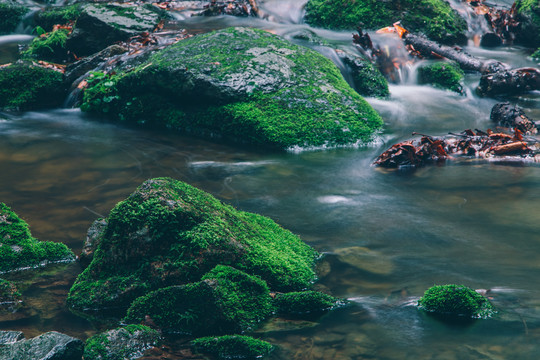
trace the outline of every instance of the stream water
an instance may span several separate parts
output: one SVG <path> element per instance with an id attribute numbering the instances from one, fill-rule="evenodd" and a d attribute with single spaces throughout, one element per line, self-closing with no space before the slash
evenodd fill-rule
<path id="1" fill-rule="evenodd" d="M 492 127 L 488 116 L 496 100 L 479 98 L 473 93 L 480 76 L 468 75 L 466 80 L 467 96 L 416 85 L 413 79 L 391 87 L 389 100 L 367 99 L 385 119 L 385 129 L 379 142 L 367 147 L 279 153 L 268 153 L 167 133 L 127 128 L 91 119 L 76 108 L 0 115 L 0 198 L 30 224 L 33 235 L 39 239 L 64 242 L 79 254 L 89 225 L 130 194 L 145 179 L 168 175 L 203 189 L 237 208 L 267 215 L 295 233 L 327 257 L 322 261 L 319 288 L 352 301 L 350 305 L 314 321 L 273 320 L 257 331 L 256 335 L 279 346 L 269 359 L 536 359 L 540 358 L 540 261 L 540 190 L 540 165 L 531 163 L 468 160 L 409 171 L 387 171 L 370 166 L 374 159 L 393 143 L 410 138 L 413 131 L 434 135 Z M 76 263 L 5 276 L 19 284 L 25 301 L 24 311 L 0 317 L 0 330 L 22 330 L 28 338 L 53 329 L 84 339 L 98 331 L 89 322 L 65 310 L 63 301 L 80 268 Z M 467 325 L 446 325 L 416 310 L 416 301 L 430 285 L 454 283 L 485 289 L 499 311 L 493 320 L 477 320 Z M 219 17 L 186 19 L 182 26 L 194 32 L 239 25 L 263 28 L 292 39 L 294 34 L 310 27 L 300 23 L 303 0 L 268 0 L 260 5 L 268 19 Z M 470 47 L 466 50 L 480 57 L 497 59 L 514 66 L 537 66 L 520 47 L 507 47 L 490 50 Z M 533 119 L 540 120 L 540 92 L 512 99 Z M 311 29 L 334 46 L 351 47 L 351 33 Z M 0 36 L 0 54 L 13 54 L 13 41 Z M 315 47 L 331 57 L 331 49 Z"/>

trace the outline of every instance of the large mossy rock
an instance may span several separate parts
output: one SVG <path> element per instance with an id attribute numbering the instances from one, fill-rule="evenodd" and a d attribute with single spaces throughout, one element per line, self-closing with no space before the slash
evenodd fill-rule
<path id="1" fill-rule="evenodd" d="M 49 332 L 28 340 L 22 340 L 2 345 L 0 345 L 0 359 L 34 360 L 38 359 L 49 360 L 81 360 L 83 352 L 83 341 L 54 331 Z"/>
<path id="2" fill-rule="evenodd" d="M 415 32 L 422 32 L 433 40 L 444 43 L 462 43 L 466 42 L 467 25 L 465 20 L 443 0 L 395 0 L 391 1 L 371 0 L 309 0 L 306 6 L 305 21 L 312 25 L 333 29 L 355 29 L 359 25 L 365 29 L 377 29 L 383 27 L 390 26 L 394 23 L 400 21 L 407 30 Z"/>
<path id="3" fill-rule="evenodd" d="M 64 85 L 61 73 L 54 70 L 45 68 L 28 63 L 17 63 L 0 69 L 0 109 L 7 110 L 21 110 L 21 111 L 56 107 L 62 104 L 66 95 L 66 89 Z"/>
<path id="4" fill-rule="evenodd" d="M 94 241 L 97 245 L 90 264 L 78 277 L 68 296 L 67 304 L 76 309 L 127 308 L 134 299 L 162 287 L 199 281 L 203 275 L 219 264 L 229 265 L 253 275 L 258 275 L 273 289 L 284 291 L 298 290 L 308 287 L 315 277 L 313 266 L 317 253 L 292 233 L 282 228 L 269 218 L 250 213 L 239 211 L 208 194 L 185 183 L 168 178 L 159 178 L 146 181 L 125 200 L 121 202 L 110 212 L 106 225 Z"/>
<path id="5" fill-rule="evenodd" d="M 198 336 L 240 333 L 251 329 L 258 323 L 266 319 L 273 311 L 272 299 L 266 283 L 258 277 L 250 275 L 228 266 L 219 265 L 203 277 L 202 281 L 181 286 L 175 286 L 159 289 L 135 300 L 128 310 L 127 315 L 124 321 L 128 323 L 139 323 L 149 317 L 155 325 L 168 332 L 177 332 L 190 334 Z"/>
<path id="6" fill-rule="evenodd" d="M 329 60 L 314 51 L 293 44 L 279 37 L 261 30 L 242 28 L 229 28 L 183 40 L 153 55 L 147 62 L 128 72 L 121 72 L 92 82 L 84 95 L 83 110 L 96 113 L 109 114 L 113 119 L 159 127 L 165 127 L 209 137 L 219 137 L 238 142 L 284 149 L 296 146 L 342 145 L 371 140 L 375 131 L 381 127 L 382 120 L 372 107 L 346 83 L 336 66 Z"/>
<path id="7" fill-rule="evenodd" d="M 146 350 L 158 345 L 161 339 L 159 332 L 143 325 L 129 325 L 127 326 L 118 328 L 93 336 L 86 341 L 84 351 L 84 360 L 130 360 L 140 358 Z"/>
<path id="8" fill-rule="evenodd" d="M 28 224 L 17 216 L 6 204 L 0 202 L 0 272 L 8 272 L 27 268 L 41 266 L 50 263 L 74 261 L 75 257 L 69 248 L 64 244 L 46 241 L 40 241 L 32 237 Z"/>
<path id="9" fill-rule="evenodd" d="M 516 34 L 516 39 L 517 41 L 533 48 L 540 47 L 540 0 L 518 0 L 516 3 L 516 11 L 519 24 Z"/>
<path id="10" fill-rule="evenodd" d="M 74 30 L 67 42 L 67 47 L 78 56 L 86 56 L 97 52 L 118 41 L 124 41 L 143 32 L 152 32 L 161 20 L 161 14 L 151 6 L 145 6 L 122 3 L 109 3 L 107 4 L 89 4 L 83 7 L 76 22 Z"/>
<path id="11" fill-rule="evenodd" d="M 9 0 L 0 0 L 0 34 L 4 34 L 8 33 L 13 32 L 24 16 L 29 10 L 27 7 L 20 5 L 17 1 Z"/>
<path id="12" fill-rule="evenodd" d="M 464 286 L 451 284 L 452 285 L 437 285 L 430 288 L 425 292 L 423 296 L 418 302 L 420 308 L 428 312 L 443 318 L 451 318 L 462 317 L 470 319 L 473 318 L 487 318 L 493 315 L 495 311 L 490 302 L 484 297 L 472 289 Z"/>

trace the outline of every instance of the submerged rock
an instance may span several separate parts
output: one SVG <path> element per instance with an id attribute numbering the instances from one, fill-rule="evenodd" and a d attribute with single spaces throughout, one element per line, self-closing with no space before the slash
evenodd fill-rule
<path id="1" fill-rule="evenodd" d="M 227 334 L 243 332 L 251 329 L 259 322 L 266 319 L 273 311 L 272 301 L 266 283 L 258 277 L 249 275 L 239 270 L 227 266 L 219 265 L 203 277 L 202 281 L 186 285 L 163 288 L 135 300 L 128 310 L 125 322 L 136 323 L 150 319 L 157 326 L 165 331 L 191 334 L 197 336 Z"/>
<path id="2" fill-rule="evenodd" d="M 375 274 L 384 275 L 388 275 L 392 273 L 394 269 L 393 263 L 379 252 L 363 247 L 356 246 L 354 247 L 350 247 L 337 250 L 335 253 L 340 261 L 356 268 L 360 270 L 369 272 Z"/>
<path id="3" fill-rule="evenodd" d="M 447 89 L 462 94 L 463 92 L 463 87 L 462 85 L 464 77 L 464 73 L 459 66 L 459 65 L 453 62 L 438 62 L 422 66 L 418 70 L 419 84 L 429 84 L 442 89 Z"/>
<path id="4" fill-rule="evenodd" d="M 330 295 L 316 291 L 305 291 L 303 292 L 294 292 L 282 294 L 278 294 L 275 299 L 275 304 L 278 314 L 285 315 L 296 315 L 320 314 L 330 310 L 342 304 L 342 301 Z"/>
<path id="5" fill-rule="evenodd" d="M 160 333 L 144 325 L 129 325 L 124 327 L 107 331 L 103 333 L 93 336 L 86 341 L 84 351 L 84 360 L 130 360 L 137 359 L 143 356 L 144 352 L 149 349 L 156 346 L 160 343 Z"/>
<path id="6" fill-rule="evenodd" d="M 50 108 L 60 106 L 64 100 L 66 93 L 66 89 L 62 80 L 62 74 L 54 70 L 45 68 L 30 63 L 20 62 L 15 64 L 0 68 L 0 108 L 4 110 L 19 110 L 23 111 L 44 108 Z"/>
<path id="7" fill-rule="evenodd" d="M 32 237 L 30 231 L 28 224 L 17 216 L 6 204 L 0 202 L 0 257 L 2 260 L 0 263 L 0 272 L 8 272 L 30 267 L 42 266 L 48 263 L 72 261 L 76 258 L 66 245 L 60 243 L 40 241 Z"/>
<path id="8" fill-rule="evenodd" d="M 152 55 L 147 62 L 129 71 L 123 71 L 93 82 L 85 92 L 81 108 L 85 111 L 110 115 L 115 120 L 144 124 L 148 126 L 165 127 L 209 137 L 218 137 L 238 142 L 284 149 L 296 146 L 342 145 L 371 140 L 374 132 L 382 126 L 382 120 L 372 107 L 349 87 L 333 63 L 314 51 L 292 44 L 281 38 L 261 30 L 242 28 L 230 28 L 186 39 Z"/>
<path id="9" fill-rule="evenodd" d="M 13 32 L 24 16 L 29 10 L 28 8 L 13 0 L 0 0 L 0 34 L 4 34 Z"/>
<path id="10" fill-rule="evenodd" d="M 445 317 L 484 318 L 491 317 L 495 312 L 494 308 L 487 299 L 472 289 L 461 285 L 455 285 L 437 285 L 430 288 L 425 292 L 423 296 L 418 302 L 418 306 L 422 309 L 428 312 Z"/>
<path id="11" fill-rule="evenodd" d="M 457 11 L 453 10 L 445 0 L 410 0 L 388 1 L 356 0 L 335 1 L 331 0 L 309 0 L 306 6 L 305 21 L 312 25 L 333 29 L 356 29 L 359 25 L 366 29 L 376 29 L 389 26 L 396 22 L 401 21 L 403 27 L 410 31 L 423 33 L 433 40 L 444 43 L 466 43 L 467 24 Z"/>
<path id="12" fill-rule="evenodd" d="M 21 295 L 16 286 L 11 282 L 0 278 L 0 314 L 6 311 L 13 312 L 13 311 L 21 301 Z"/>
<path id="13" fill-rule="evenodd" d="M 261 358 L 267 355 L 273 350 L 273 346 L 267 342 L 247 336 L 239 335 L 225 335 L 227 336 L 213 337 L 208 337 L 196 339 L 192 343 L 194 350 L 201 353 L 211 354 L 215 356 L 219 359 L 252 359 Z"/>
<path id="14" fill-rule="evenodd" d="M 2 345 L 0 347 L 0 359 L 34 360 L 38 359 L 57 360 L 80 360 L 83 353 L 83 341 L 57 332 L 49 332 L 28 340 L 24 340 Z"/>
<path id="15" fill-rule="evenodd" d="M 127 308 L 134 299 L 162 287 L 200 281 L 202 276 L 219 264 L 232 266 L 251 275 L 258 275 L 273 289 L 280 291 L 292 291 L 307 288 L 316 276 L 313 269 L 316 252 L 294 235 L 266 217 L 237 210 L 230 206 L 222 203 L 211 195 L 182 182 L 167 178 L 159 178 L 146 181 L 128 198 L 118 204 L 110 213 L 89 266 L 79 275 L 68 296 L 67 303 L 73 308 L 80 309 Z"/>
<path id="16" fill-rule="evenodd" d="M 74 30 L 67 42 L 67 48 L 78 56 L 86 56 L 95 53 L 116 42 L 120 41 L 124 41 L 143 32 L 152 32 L 159 23 L 161 16 L 157 9 L 150 6 L 146 6 L 134 5 L 126 3 L 108 3 L 106 4 L 88 4 L 82 8 L 81 13 L 76 22 Z"/>

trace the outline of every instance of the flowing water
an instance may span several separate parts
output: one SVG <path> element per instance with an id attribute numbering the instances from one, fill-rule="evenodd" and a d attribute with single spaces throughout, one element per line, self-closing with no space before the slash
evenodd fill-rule
<path id="1" fill-rule="evenodd" d="M 148 178 L 166 175 L 190 183 L 243 210 L 265 214 L 298 235 L 326 256 L 321 264 L 318 288 L 350 300 L 351 304 L 314 321 L 274 320 L 260 328 L 255 335 L 278 345 L 270 359 L 538 359 L 540 355 L 540 264 L 537 259 L 540 249 L 540 165 L 531 163 L 468 160 L 411 171 L 390 171 L 371 167 L 373 160 L 392 143 L 408 139 L 413 131 L 434 135 L 492 127 L 488 116 L 496 100 L 479 98 L 473 94 L 480 76 L 472 74 L 466 78 L 467 96 L 416 85 L 413 79 L 391 87 L 390 100 L 367 99 L 385 119 L 385 129 L 380 141 L 367 147 L 279 153 L 269 153 L 167 133 L 127 128 L 89 118 L 75 108 L 0 115 L 0 198 L 30 224 L 33 235 L 43 240 L 62 241 L 79 254 L 89 225 L 98 217 L 106 216 L 112 207 Z M 64 310 L 66 293 L 81 269 L 76 263 L 5 276 L 16 281 L 24 295 L 24 308 L 16 313 L 0 317 L 0 330 L 22 330 L 28 338 L 53 329 L 84 339 L 98 331 L 91 323 Z M 434 284 L 455 283 L 488 290 L 487 294 L 499 311 L 494 319 L 475 321 L 466 325 L 446 325 L 420 312 L 414 305 L 425 290 Z M 303 0 L 269 0 L 260 6 L 267 19 L 218 17 L 214 18 L 190 18 L 182 25 L 194 32 L 236 25 L 264 28 L 294 40 L 294 34 L 311 28 L 300 23 Z M 499 59 L 513 66 L 536 66 L 519 46 L 491 50 L 468 48 L 476 56 Z M 540 92 L 512 99 L 533 119 L 540 120 Z M 350 48 L 351 33 L 311 29 L 333 46 Z M 331 47 L 313 46 L 328 57 L 333 57 Z M 0 40 L 0 55 L 14 43 Z"/>

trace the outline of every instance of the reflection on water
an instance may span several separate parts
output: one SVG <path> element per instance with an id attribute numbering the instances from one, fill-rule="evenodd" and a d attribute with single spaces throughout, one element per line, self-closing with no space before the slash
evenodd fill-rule
<path id="1" fill-rule="evenodd" d="M 255 334 L 280 346 L 269 358 L 273 359 L 537 359 L 540 355 L 540 297 L 539 278 L 540 228 L 540 166 L 536 164 L 509 164 L 472 161 L 424 168 L 413 172 L 385 171 L 371 166 L 372 161 L 392 143 L 409 138 L 412 131 L 440 135 L 469 128 L 490 128 L 489 113 L 496 100 L 476 98 L 473 91 L 479 76 L 467 76 L 467 97 L 412 84 L 392 86 L 390 100 L 368 99 L 385 119 L 384 144 L 358 149 L 333 149 L 293 153 L 268 153 L 176 135 L 122 127 L 89 119 L 77 110 L 59 110 L 0 116 L 0 198 L 30 224 L 33 235 L 40 239 L 63 242 L 79 253 L 88 227 L 97 217 L 104 216 L 148 177 L 169 176 L 190 183 L 243 210 L 256 212 L 271 217 L 326 255 L 320 265 L 320 289 L 351 300 L 349 305 L 314 321 L 274 320 Z M 22 329 L 28 337 L 54 329 L 85 339 L 96 331 L 89 322 L 66 311 L 63 305 L 68 289 L 81 269 L 76 263 L 7 276 L 21 287 L 25 309 L 19 314 L 0 314 L 0 329 Z M 418 311 L 413 305 L 429 286 L 454 282 L 486 290 L 499 311 L 494 320 L 476 321 L 468 325 L 446 325 Z M 192 27 L 202 29 L 241 23 L 253 25 L 286 34 L 307 26 L 274 24 L 266 20 L 221 18 L 190 18 Z M 518 48 L 492 51 L 483 55 L 519 65 L 531 65 Z M 514 99 L 535 119 L 540 119 L 539 93 Z M 314 30 L 331 43 L 347 46 L 351 34 Z"/>

